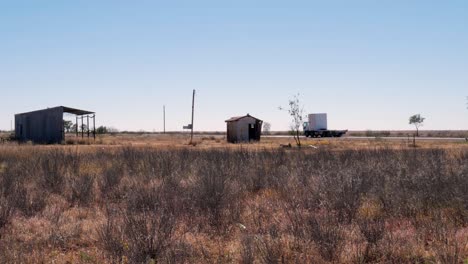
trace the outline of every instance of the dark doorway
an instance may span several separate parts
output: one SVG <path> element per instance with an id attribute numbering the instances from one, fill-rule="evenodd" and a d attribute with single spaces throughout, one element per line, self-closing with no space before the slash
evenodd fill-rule
<path id="1" fill-rule="evenodd" d="M 249 141 L 251 140 L 255 140 L 256 138 L 256 125 L 254 124 L 249 124 Z"/>

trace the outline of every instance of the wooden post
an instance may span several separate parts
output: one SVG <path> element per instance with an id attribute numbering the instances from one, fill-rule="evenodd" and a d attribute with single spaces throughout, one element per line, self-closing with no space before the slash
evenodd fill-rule
<path id="1" fill-rule="evenodd" d="M 76 127 L 76 137 L 78 137 L 78 125 L 79 127 L 78 121 L 78 117 L 76 114 L 76 125 L 75 123 Z"/>
<path id="2" fill-rule="evenodd" d="M 193 90 L 192 105 L 192 113 L 191 130 L 191 134 L 190 143 L 191 145 L 193 141 L 193 137 L 194 121 L 194 107 L 195 93 L 195 89 Z"/>
<path id="3" fill-rule="evenodd" d="M 166 133 L 165 124 L 165 105 L 163 105 L 163 133 L 165 134 Z"/>

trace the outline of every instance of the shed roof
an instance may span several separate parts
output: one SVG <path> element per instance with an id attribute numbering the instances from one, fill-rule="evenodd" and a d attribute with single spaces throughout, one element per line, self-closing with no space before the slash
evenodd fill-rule
<path id="1" fill-rule="evenodd" d="M 60 106 L 63 108 L 63 112 L 68 113 L 74 114 L 77 115 L 81 115 L 94 114 L 95 112 L 84 110 L 77 109 L 63 106 Z"/>
<path id="2" fill-rule="evenodd" d="M 95 112 L 84 110 L 77 109 L 63 106 L 58 106 L 56 107 L 48 108 L 39 110 L 22 113 L 19 113 L 18 115 L 34 113 L 35 112 L 45 111 L 53 109 L 61 108 L 64 113 L 68 113 L 77 115 L 81 116 L 80 115 L 94 114 Z"/>
<path id="3" fill-rule="evenodd" d="M 231 117 L 230 119 L 229 119 L 224 122 L 232 122 L 239 121 L 239 120 L 244 118 L 246 117 L 250 117 L 263 122 L 263 121 L 248 114 L 244 116 Z"/>

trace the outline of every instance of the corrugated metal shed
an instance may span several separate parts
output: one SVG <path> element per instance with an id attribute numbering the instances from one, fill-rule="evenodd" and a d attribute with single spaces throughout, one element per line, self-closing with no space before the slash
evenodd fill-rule
<path id="1" fill-rule="evenodd" d="M 94 114 L 94 112 L 61 106 L 50 108 L 35 111 L 17 114 L 15 116 L 15 136 L 20 141 L 31 141 L 35 143 L 45 143 L 49 144 L 54 143 L 61 143 L 64 139 L 63 113 L 70 113 L 79 116 Z"/>
<path id="2" fill-rule="evenodd" d="M 225 121 L 227 124 L 227 141 L 232 143 L 254 141 L 259 141 L 261 136 L 261 132 L 262 126 L 263 121 L 248 114 L 244 116 L 233 117 Z"/>

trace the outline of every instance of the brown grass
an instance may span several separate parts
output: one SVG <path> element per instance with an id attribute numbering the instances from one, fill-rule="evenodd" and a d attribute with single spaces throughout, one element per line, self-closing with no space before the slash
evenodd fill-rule
<path id="1" fill-rule="evenodd" d="M 160 148 L 186 148 L 189 144 L 190 138 L 188 134 L 117 134 L 113 135 L 98 135 L 96 140 L 90 139 L 90 140 L 78 138 L 72 135 L 66 137 L 68 145 L 76 145 L 91 146 L 95 145 L 104 146 L 140 146 Z M 414 147 L 412 139 L 405 138 L 390 140 L 384 138 L 378 137 L 370 139 L 353 139 L 345 137 L 341 138 L 305 138 L 301 138 L 304 148 L 314 148 L 331 150 L 364 149 L 386 148 L 399 149 L 406 149 Z M 282 145 L 286 145 L 290 143 L 294 146 L 294 139 L 291 137 L 262 137 L 260 142 L 236 144 L 228 143 L 224 135 L 194 135 L 194 141 L 197 149 L 209 149 L 218 148 L 262 150 L 265 149 L 277 149 Z M 416 146 L 419 148 L 437 148 L 456 149 L 468 147 L 468 142 L 463 141 L 441 140 L 424 140 L 416 139 Z"/>
<path id="2" fill-rule="evenodd" d="M 379 140 L 307 139 L 305 143 L 318 148 L 285 149 L 278 146 L 288 142 L 288 138 L 267 138 L 258 143 L 236 145 L 225 143 L 221 136 L 196 136 L 197 146 L 188 146 L 186 136 L 122 135 L 100 137 L 98 144 L 37 146 L 8 143 L 0 146 L 0 263 L 210 263 L 215 262 L 256 263 L 460 263 L 468 258 L 468 144 L 431 141 L 420 142 L 415 149 L 404 142 Z"/>

